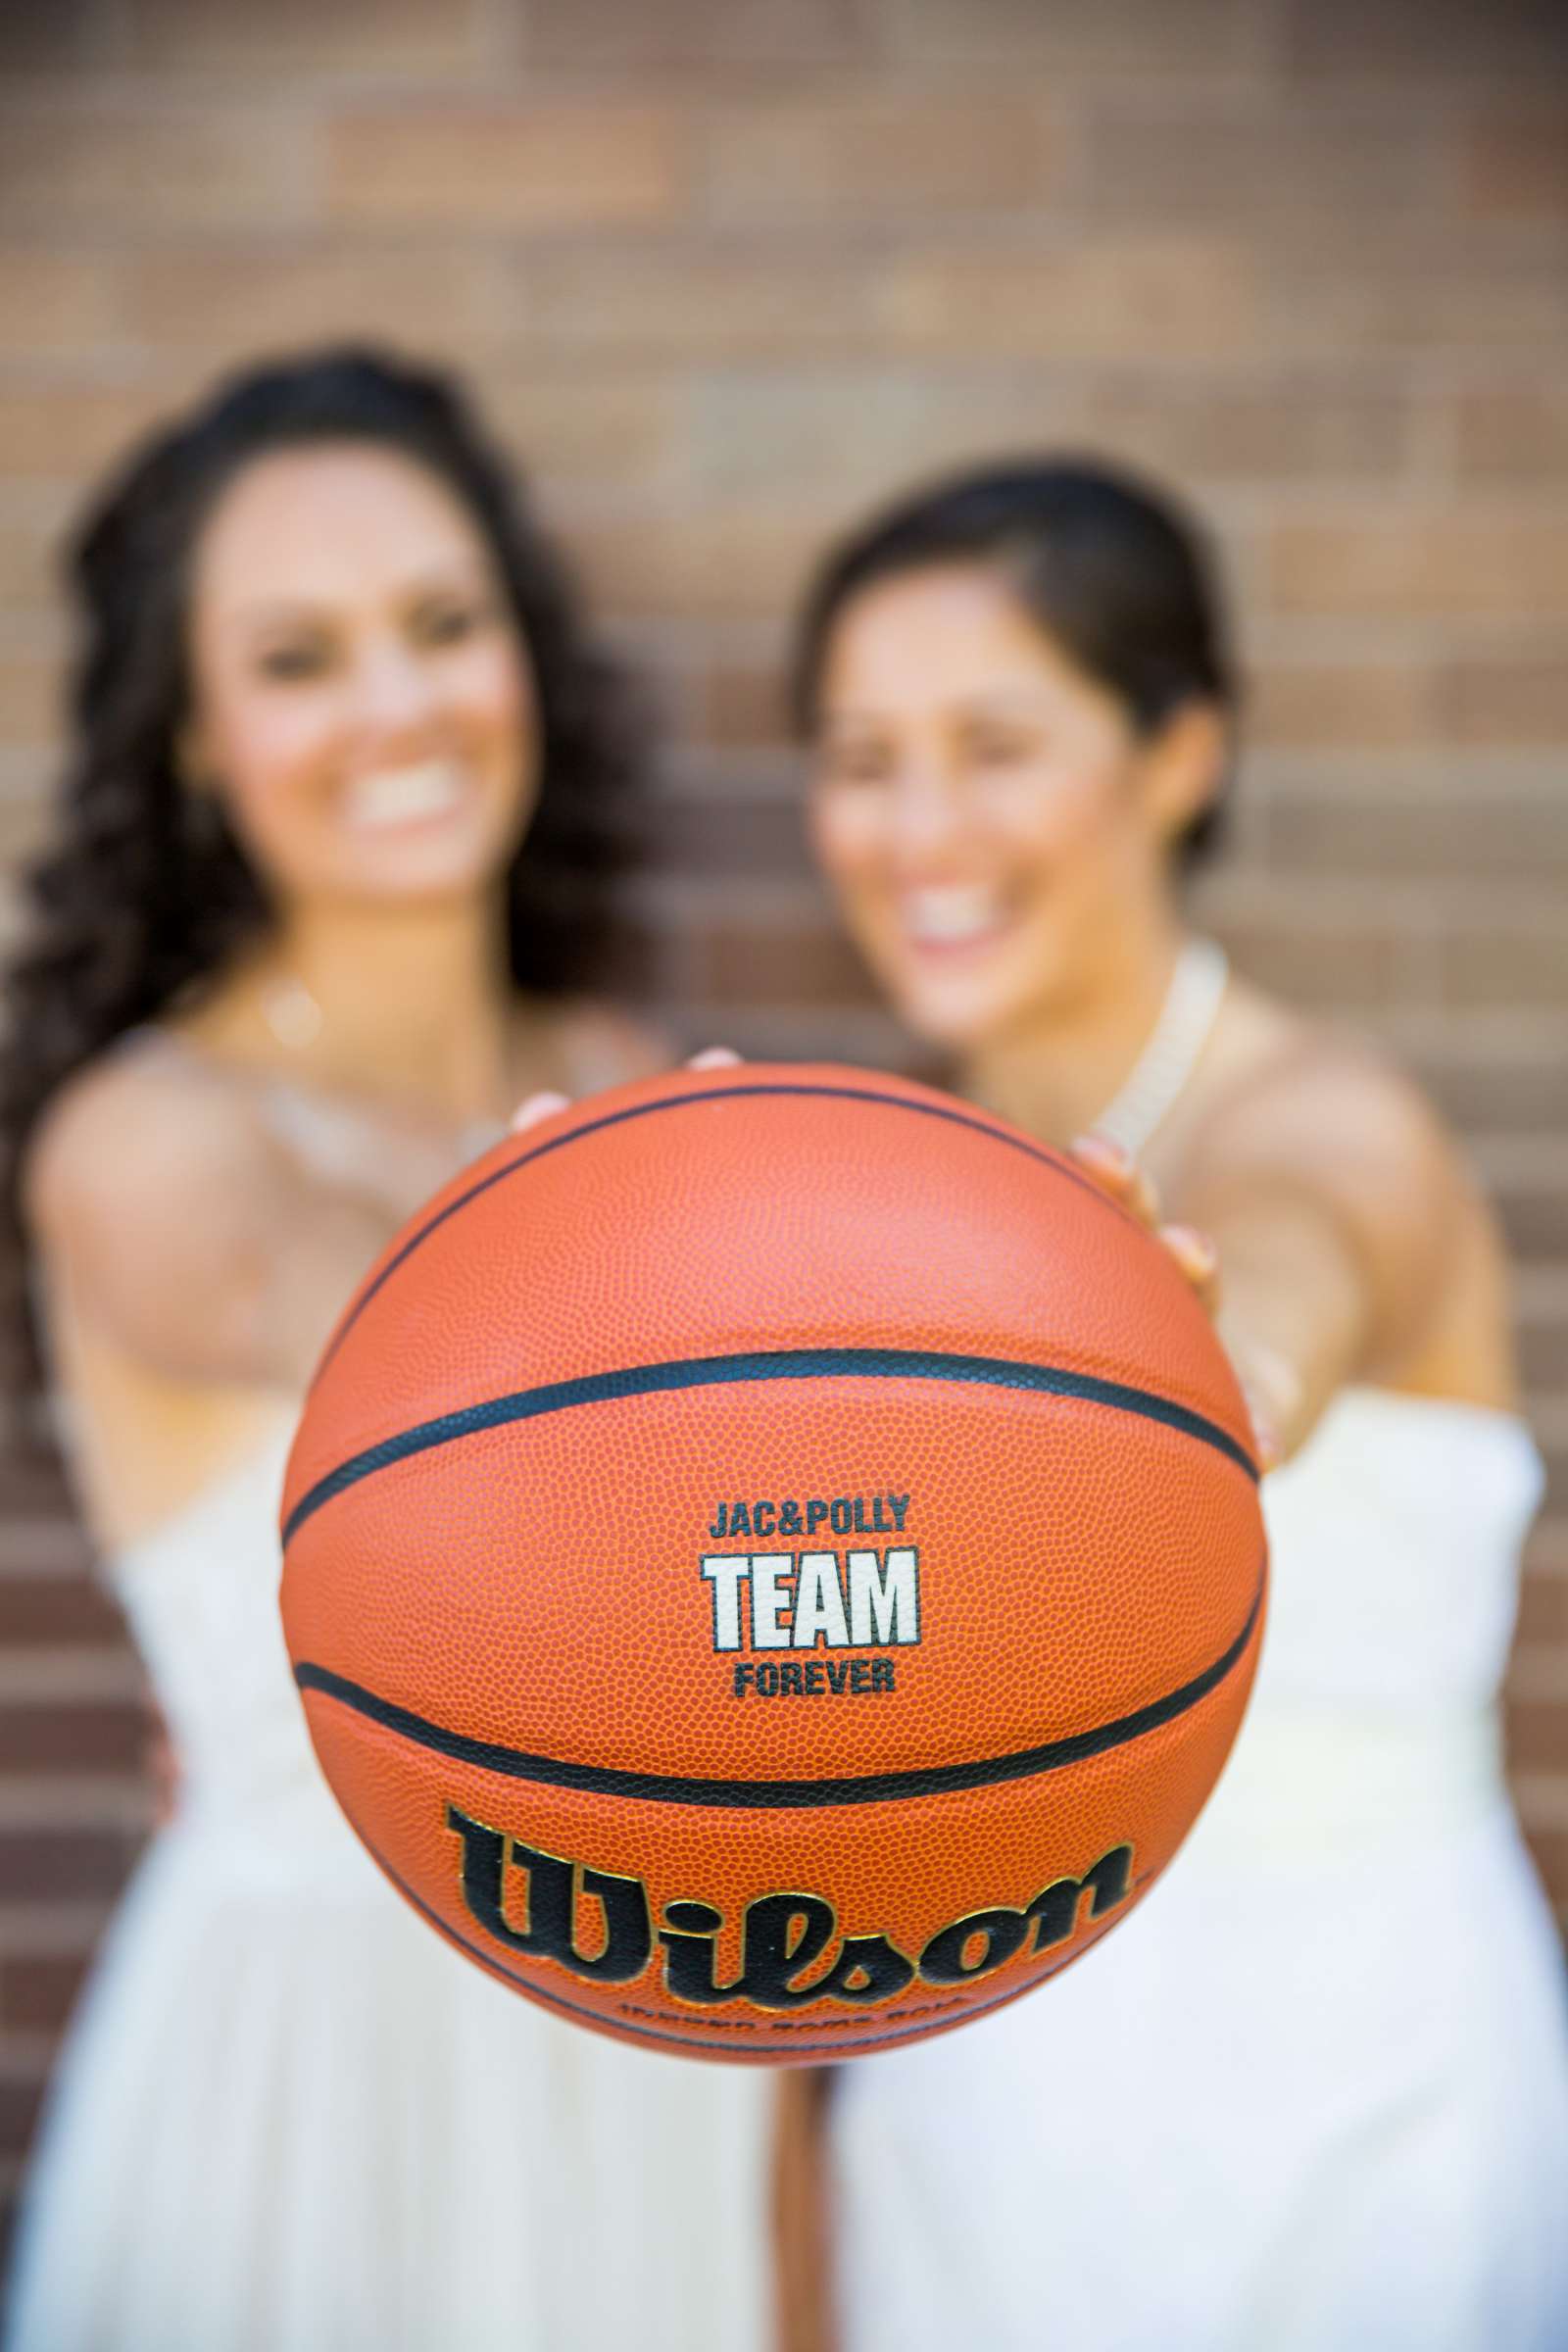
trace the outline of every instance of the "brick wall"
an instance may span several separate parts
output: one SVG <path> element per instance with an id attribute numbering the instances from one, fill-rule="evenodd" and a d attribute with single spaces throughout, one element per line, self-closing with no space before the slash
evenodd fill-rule
<path id="1" fill-rule="evenodd" d="M 1500 1199 L 1522 1265 L 1522 1337 L 1553 1494 L 1532 1553 L 1511 1703 L 1516 1790 L 1559 1902 L 1568 1896 L 1568 18 L 1552 0 L 56 0 L 0 17 L 0 864 L 33 839 L 50 763 L 62 625 L 49 571 L 57 532 L 84 484 L 146 419 L 253 348 L 361 329 L 461 359 L 537 475 L 617 633 L 660 678 L 673 730 L 654 868 L 638 886 L 659 996 L 695 1038 L 870 1056 L 894 1050 L 806 871 L 773 687 L 788 598 L 820 536 L 885 488 L 945 461 L 1027 442 L 1098 443 L 1176 474 L 1224 534 L 1255 686 L 1237 843 L 1204 906 L 1250 969 L 1300 1001 L 1366 1021 L 1412 1060 L 1465 1129 Z M 0 1542 L 0 2156 L 13 2180 L 62 2014 L 144 1824 L 135 1670 L 52 1478 L 8 1495 Z"/>

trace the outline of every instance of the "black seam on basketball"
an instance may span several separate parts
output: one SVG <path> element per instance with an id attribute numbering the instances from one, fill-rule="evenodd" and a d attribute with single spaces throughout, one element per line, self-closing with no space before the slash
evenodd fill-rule
<path id="1" fill-rule="evenodd" d="M 993 1127 L 956 1108 L 886 1095 L 874 1089 L 801 1083 L 770 1082 L 757 1085 L 738 1084 L 639 1104 L 602 1116 L 522 1152 L 516 1158 L 484 1177 L 431 1217 L 368 1283 L 347 1308 L 327 1344 L 312 1381 L 318 1380 L 366 1307 L 421 1243 L 477 1197 L 527 1165 L 601 1131 L 657 1113 L 703 1103 L 755 1097 L 811 1097 L 858 1102 L 905 1109 L 963 1127 L 1019 1152 L 1081 1188 L 1107 1208 L 1117 1205 L 1092 1181 L 1056 1155 L 1023 1138 Z"/>
<path id="2" fill-rule="evenodd" d="M 1255 1481 L 1259 1473 L 1243 1446 L 1207 1417 L 1152 1392 L 1054 1366 L 938 1351 L 872 1347 L 757 1351 L 632 1366 L 547 1384 L 475 1403 L 413 1426 L 355 1454 L 317 1481 L 288 1514 L 281 1531 L 284 1547 L 309 1518 L 334 1495 L 398 1461 L 489 1429 L 582 1405 L 697 1388 L 792 1379 L 858 1377 L 921 1379 L 1008 1388 L 1068 1397 L 1128 1411 L 1178 1430 L 1224 1454 Z"/>
<path id="3" fill-rule="evenodd" d="M 1120 1909 L 1084 1933 L 1067 1952 L 1051 1956 L 1051 1965 L 1031 1974 L 1027 1982 L 968 2005 L 934 2029 L 924 2021 L 874 2035 L 853 2037 L 829 2035 L 820 2041 L 768 2042 L 740 2035 L 726 2041 L 713 2041 L 698 2035 L 662 2030 L 639 2020 L 635 2024 L 551 1991 L 458 1932 L 406 1882 L 356 1823 L 356 1834 L 387 1880 L 443 1937 L 494 1975 L 553 2008 L 602 2026 L 614 2026 L 628 2037 L 662 2041 L 687 2050 L 707 2050 L 733 2060 L 743 2058 L 825 2057 L 855 2049 L 883 2049 L 957 2027 L 1029 1992 L 1082 1955 L 1125 1915 Z"/>
<path id="4" fill-rule="evenodd" d="M 1260 1568 L 1257 1590 L 1242 1631 L 1213 1663 L 1182 1687 L 1114 1721 L 1003 1756 L 884 1773 L 805 1780 L 729 1780 L 646 1772 L 551 1758 L 453 1732 L 315 1663 L 303 1660 L 293 1669 L 300 1691 L 317 1691 L 419 1746 L 496 1774 L 588 1793 L 703 1807 L 775 1810 L 905 1800 L 970 1789 L 1041 1775 L 1125 1745 L 1188 1712 L 1222 1684 L 1246 1652 L 1263 1607 L 1264 1578 Z"/>

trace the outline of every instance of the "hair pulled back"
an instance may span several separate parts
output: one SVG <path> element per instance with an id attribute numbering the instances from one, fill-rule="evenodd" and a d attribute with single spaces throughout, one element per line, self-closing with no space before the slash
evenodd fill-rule
<path id="1" fill-rule="evenodd" d="M 957 564 L 986 564 L 1001 573 L 1024 610 L 1080 668 L 1118 697 L 1139 734 L 1153 735 L 1184 704 L 1202 700 L 1234 711 L 1239 699 L 1223 614 L 1203 535 L 1172 498 L 1129 472 L 1090 460 L 1017 460 L 958 474 L 908 495 L 878 514 L 831 550 L 808 592 L 798 628 L 792 674 L 792 706 L 799 731 L 808 735 L 816 723 L 822 673 L 833 631 L 847 604 L 871 584 L 918 570 Z M 1189 867 L 1213 850 L 1223 822 L 1219 796 L 1181 837 L 1177 856 Z"/>

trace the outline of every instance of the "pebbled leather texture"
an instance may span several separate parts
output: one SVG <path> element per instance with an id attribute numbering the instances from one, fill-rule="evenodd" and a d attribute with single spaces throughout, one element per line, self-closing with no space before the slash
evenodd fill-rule
<path id="1" fill-rule="evenodd" d="M 835 1068 L 759 1066 L 640 1081 L 506 1141 L 452 1183 L 385 1251 L 340 1324 L 309 1397 L 285 1482 L 283 1619 L 318 1754 L 342 1806 L 384 1870 L 443 1935 L 524 1992 L 605 2031 L 700 2055 L 772 2061 L 848 2055 L 945 2029 L 1039 1984 L 1111 1929 L 1170 1860 L 1216 1779 L 1243 1713 L 1261 1636 L 1265 1549 L 1245 1406 L 1207 1320 L 1160 1248 L 1071 1164 L 994 1118 L 911 1082 Z"/>

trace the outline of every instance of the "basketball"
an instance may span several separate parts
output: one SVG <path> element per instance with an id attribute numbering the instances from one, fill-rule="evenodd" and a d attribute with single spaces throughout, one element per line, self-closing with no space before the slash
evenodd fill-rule
<path id="1" fill-rule="evenodd" d="M 913 2040 L 981 2015 L 1043 1984 L 1116 1927 L 1171 1860 L 1218 1776 L 1246 1704 L 1264 1619 L 1266 1556 L 1248 1411 L 1206 1316 L 1160 1245 L 1069 1160 L 996 1118 L 915 1083 L 827 1067 L 751 1066 L 640 1081 L 512 1137 L 453 1181 L 381 1255 L 343 1316 L 316 1374 L 285 1479 L 282 1612 L 292 1665 L 320 1765 L 357 1835 L 406 1900 L 469 1959 L 562 2017 L 660 2049 L 733 2061 L 828 2061 Z"/>

